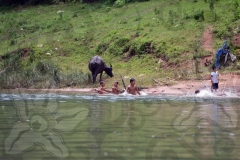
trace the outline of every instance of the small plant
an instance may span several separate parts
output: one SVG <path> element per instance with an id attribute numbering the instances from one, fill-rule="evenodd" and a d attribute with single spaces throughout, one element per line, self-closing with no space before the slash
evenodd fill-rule
<path id="1" fill-rule="evenodd" d="M 121 7 L 125 5 L 126 3 L 126 1 L 124 0 L 116 0 L 114 3 L 115 6 L 117 7 Z"/>
<path id="2" fill-rule="evenodd" d="M 64 18 L 63 17 L 64 10 L 63 12 L 63 10 L 59 10 L 57 13 L 59 14 L 60 19 Z"/>
<path id="3" fill-rule="evenodd" d="M 200 21 L 198 22 L 204 21 L 204 11 L 203 10 L 199 10 L 195 12 L 193 16 L 195 20 Z"/>
<path id="4" fill-rule="evenodd" d="M 160 9 L 158 8 L 154 8 L 154 14 L 159 15 L 160 13 Z"/>
<path id="5" fill-rule="evenodd" d="M 119 24 L 127 24 L 127 20 L 125 19 L 123 19 L 119 21 Z"/>
<path id="6" fill-rule="evenodd" d="M 103 42 L 99 44 L 98 44 L 96 48 L 96 53 L 99 54 L 100 54 L 106 51 L 108 47 L 108 44 Z"/>

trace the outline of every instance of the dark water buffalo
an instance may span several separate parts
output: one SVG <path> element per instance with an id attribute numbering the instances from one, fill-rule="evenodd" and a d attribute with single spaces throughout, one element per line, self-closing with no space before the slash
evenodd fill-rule
<path id="1" fill-rule="evenodd" d="M 107 74 L 108 75 L 111 77 L 113 77 L 114 76 L 112 72 L 112 66 L 110 63 L 110 67 L 106 66 L 105 62 L 104 62 L 100 56 L 95 56 L 91 58 L 89 62 L 89 66 L 88 66 L 90 71 L 92 72 L 93 83 L 97 82 L 96 81 L 96 78 L 99 73 L 100 73 L 100 82 L 102 79 L 102 74 L 104 70 Z"/>

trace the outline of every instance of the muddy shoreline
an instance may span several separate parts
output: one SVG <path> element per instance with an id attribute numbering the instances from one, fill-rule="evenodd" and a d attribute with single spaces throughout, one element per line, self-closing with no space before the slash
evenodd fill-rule
<path id="1" fill-rule="evenodd" d="M 158 94 L 165 95 L 190 95 L 194 94 L 196 90 L 201 90 L 206 89 L 211 87 L 211 82 L 210 80 L 198 81 L 194 81 L 190 80 L 192 81 L 178 81 L 178 83 L 174 85 L 170 86 L 164 86 L 166 85 L 154 87 L 150 87 L 147 89 L 140 90 L 148 95 L 160 95 Z M 47 94 L 45 93 L 57 92 L 63 94 L 99 94 L 94 91 L 97 88 L 71 88 L 41 89 L 31 89 L 19 88 L 17 89 L 11 89 L 11 93 L 19 93 L 28 92 L 33 94 L 40 93 Z M 219 88 L 216 94 L 221 94 L 227 90 L 232 92 L 236 94 L 240 97 L 240 76 L 238 75 L 225 74 L 220 76 Z M 9 90 L 2 90 L 2 93 L 6 93 L 10 91 Z"/>

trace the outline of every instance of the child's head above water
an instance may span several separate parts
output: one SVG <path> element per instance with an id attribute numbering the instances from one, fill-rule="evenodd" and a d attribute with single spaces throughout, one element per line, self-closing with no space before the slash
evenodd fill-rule
<path id="1" fill-rule="evenodd" d="M 135 85 L 135 79 L 133 78 L 130 79 L 130 84 L 133 85 Z"/>
<path id="2" fill-rule="evenodd" d="M 196 90 L 195 93 L 196 94 L 200 93 L 200 91 L 198 90 Z"/>
<path id="3" fill-rule="evenodd" d="M 100 81 L 100 85 L 103 86 L 105 85 L 105 82 L 104 81 Z"/>
<path id="4" fill-rule="evenodd" d="M 117 86 L 118 85 L 118 81 L 115 81 L 114 84 L 114 86 Z"/>

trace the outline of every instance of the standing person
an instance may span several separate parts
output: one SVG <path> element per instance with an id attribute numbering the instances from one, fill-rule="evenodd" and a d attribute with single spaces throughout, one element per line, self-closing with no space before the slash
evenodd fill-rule
<path id="1" fill-rule="evenodd" d="M 135 86 L 136 81 L 134 80 L 136 79 L 132 78 L 130 80 L 130 84 L 127 88 L 127 92 L 133 95 L 136 95 L 137 92 L 140 96 L 140 93 L 137 86 Z"/>
<path id="2" fill-rule="evenodd" d="M 100 81 L 100 86 L 101 86 L 99 90 L 98 88 L 97 92 L 100 94 L 103 94 L 109 92 L 107 93 L 112 92 L 106 89 L 105 88 L 105 82 L 104 81 Z"/>
<path id="3" fill-rule="evenodd" d="M 112 88 L 112 93 L 115 94 L 119 94 L 120 92 L 120 90 L 118 86 L 118 81 L 116 81 L 115 80 L 114 85 Z"/>
<path id="4" fill-rule="evenodd" d="M 211 90 L 213 93 L 213 90 L 217 91 L 218 87 L 219 79 L 219 75 L 217 71 L 217 67 L 214 65 L 212 69 L 213 69 L 213 72 L 211 74 L 211 79 L 212 85 Z"/>

